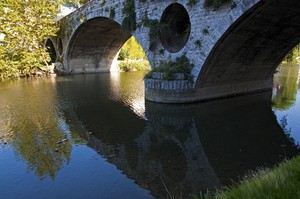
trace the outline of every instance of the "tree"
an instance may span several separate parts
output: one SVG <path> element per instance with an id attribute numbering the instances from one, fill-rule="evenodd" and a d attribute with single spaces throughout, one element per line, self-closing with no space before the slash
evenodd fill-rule
<path id="1" fill-rule="evenodd" d="M 36 73 L 40 68 L 47 64 L 50 59 L 44 44 L 45 39 L 49 36 L 55 36 L 55 34 L 58 30 L 57 22 L 53 21 L 59 12 L 59 6 L 66 1 L 64 0 L 0 0 L 0 33 L 1 37 L 0 44 L 0 78 L 26 76 Z"/>
<path id="2" fill-rule="evenodd" d="M 145 53 L 140 45 L 134 37 L 131 37 L 131 38 L 127 40 L 125 44 L 123 46 L 119 54 L 118 60 L 124 60 L 125 58 L 132 59 L 147 59 Z"/>
<path id="3" fill-rule="evenodd" d="M 82 6 L 80 5 L 82 5 L 92 0 L 65 0 L 64 5 L 69 6 L 67 7 L 71 7 L 78 8 Z"/>

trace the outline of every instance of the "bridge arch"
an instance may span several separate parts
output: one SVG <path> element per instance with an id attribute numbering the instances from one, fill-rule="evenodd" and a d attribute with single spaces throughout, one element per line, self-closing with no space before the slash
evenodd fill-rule
<path id="1" fill-rule="evenodd" d="M 49 63 L 53 63 L 56 62 L 57 58 L 57 52 L 55 46 L 55 44 L 51 38 L 47 38 L 45 43 L 44 46 L 45 46 L 48 53 L 49 53 L 50 59 Z"/>
<path id="2" fill-rule="evenodd" d="M 131 34 L 129 33 L 122 33 L 121 29 L 121 25 L 117 22 L 109 18 L 105 17 L 97 17 L 89 20 L 83 23 L 77 28 L 73 34 L 69 43 L 66 55 L 67 55 L 67 64 L 66 64 L 73 73 L 84 72 L 104 72 L 109 71 L 110 67 L 112 64 L 113 60 L 115 60 L 122 45 L 130 38 Z M 90 71 L 84 71 L 86 70 L 92 70 Z"/>
<path id="3" fill-rule="evenodd" d="M 273 76 L 277 67 L 285 56 L 294 46 L 300 42 L 300 18 L 299 14 L 300 2 L 296 0 L 278 0 L 276 1 L 260 1 L 238 19 L 223 35 L 214 46 L 202 67 L 196 82 L 196 87 L 200 93 L 209 89 L 213 94 L 209 97 L 214 98 L 260 91 L 272 89 L 273 80 Z"/>
<path id="4" fill-rule="evenodd" d="M 72 35 L 69 43 L 67 49 L 65 62 L 67 63 L 68 69 L 71 73 L 82 73 L 105 72 L 109 72 L 112 67 L 115 67 L 120 50 L 125 43 L 129 39 L 134 35 L 127 31 L 123 31 L 120 23 L 108 17 L 101 16 L 99 17 L 92 18 L 80 24 L 76 29 Z M 139 43 L 138 38 L 134 38 L 138 41 Z"/>
<path id="5" fill-rule="evenodd" d="M 150 101 L 176 103 L 181 103 L 213 99 L 217 98 L 243 94 L 265 90 L 271 90 L 273 74 L 277 65 L 288 51 L 299 41 L 299 21 L 298 13 L 300 1 L 296 0 L 247 0 L 243 1 L 235 0 L 223 4 L 217 8 L 205 6 L 203 1 L 197 1 L 193 3 L 184 0 L 146 1 L 133 0 L 136 23 L 136 28 L 120 35 L 122 21 L 129 16 L 124 10 L 127 1 L 123 2 L 114 0 L 103 3 L 97 0 L 93 0 L 60 21 L 63 47 L 63 62 L 65 69 L 62 73 L 75 73 L 108 71 L 120 48 L 131 35 L 135 37 L 145 52 L 152 68 L 168 62 L 172 63 L 184 55 L 194 66 L 190 74 L 193 81 L 186 86 L 185 82 L 167 82 L 155 79 L 151 79 L 145 83 L 145 98 Z M 148 20 L 152 22 L 168 23 L 170 29 L 177 27 L 178 23 L 185 31 L 190 30 L 188 39 L 183 41 L 183 47 L 174 41 L 168 42 L 166 38 L 159 37 L 151 38 L 152 28 L 144 22 Z M 154 49 L 150 49 L 152 40 L 157 41 Z M 179 18 L 184 18 L 183 23 L 179 22 Z M 110 27 L 110 30 L 105 30 L 105 27 Z M 183 31 L 178 31 L 182 35 Z"/>

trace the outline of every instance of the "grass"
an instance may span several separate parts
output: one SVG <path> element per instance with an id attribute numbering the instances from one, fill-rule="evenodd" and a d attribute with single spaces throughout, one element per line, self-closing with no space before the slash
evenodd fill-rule
<path id="1" fill-rule="evenodd" d="M 194 197 L 197 199 L 205 199 L 203 198 L 212 199 L 300 199 L 300 155 L 295 158 L 291 160 L 285 162 L 281 164 L 277 167 L 271 170 L 267 169 L 261 169 L 255 172 L 250 173 L 241 183 L 228 188 L 222 191 L 218 191 L 214 196 L 208 193 L 204 194 Z"/>

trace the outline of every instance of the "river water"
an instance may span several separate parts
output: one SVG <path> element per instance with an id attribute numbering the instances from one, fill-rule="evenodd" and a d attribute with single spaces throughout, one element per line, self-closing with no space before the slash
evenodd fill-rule
<path id="1" fill-rule="evenodd" d="M 299 114 L 300 103 L 299 80 L 299 65 L 290 67 L 281 67 L 275 77 L 273 93 L 264 93 L 201 103 L 177 105 L 158 104 L 144 101 L 143 73 L 110 73 L 54 77 L 35 79 L 23 79 L 0 82 L 0 188 L 1 198 L 10 199 L 70 198 L 74 199 L 115 198 L 166 198 L 168 193 L 189 198 L 192 194 L 222 186 L 227 186 L 237 181 L 250 171 L 263 167 L 272 167 L 284 160 L 299 154 L 300 131 Z"/>

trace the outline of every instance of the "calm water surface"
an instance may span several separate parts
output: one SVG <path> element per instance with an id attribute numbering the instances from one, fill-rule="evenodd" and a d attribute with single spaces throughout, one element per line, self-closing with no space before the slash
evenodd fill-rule
<path id="1" fill-rule="evenodd" d="M 144 101 L 143 73 L 112 73 L 43 78 L 39 79 L 6 81 L 0 83 L 0 188 L 1 198 L 9 199 L 62 198 L 167 198 L 166 187 L 173 193 L 189 198 L 190 194 L 217 187 L 229 185 L 251 170 L 261 167 L 271 167 L 285 159 L 299 154 L 300 131 L 299 114 L 300 103 L 299 80 L 299 66 L 282 67 L 275 77 L 273 94 L 267 93 L 210 102 L 185 105 L 163 105 Z"/>

